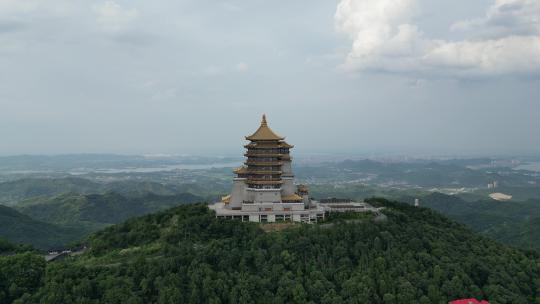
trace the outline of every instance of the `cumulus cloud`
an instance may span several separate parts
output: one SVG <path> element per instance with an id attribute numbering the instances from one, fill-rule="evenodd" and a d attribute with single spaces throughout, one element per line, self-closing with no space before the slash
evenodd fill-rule
<path id="1" fill-rule="evenodd" d="M 489 8 L 484 17 L 470 20 L 457 21 L 452 27 L 453 30 L 468 31 L 478 31 L 482 35 L 488 37 L 497 38 L 512 35 L 540 35 L 540 1 L 536 0 L 498 0 Z"/>
<path id="2" fill-rule="evenodd" d="M 415 0 L 341 0 L 335 14 L 335 23 L 338 30 L 348 34 L 353 42 L 352 47 L 344 64 L 344 68 L 355 71 L 369 71 L 437 73 L 456 76 L 484 76 L 514 74 L 540 73 L 540 2 L 536 0 L 497 0 L 487 11 L 484 17 L 456 22 L 450 30 L 463 31 L 469 38 L 458 41 L 428 38 L 413 22 L 419 3 Z"/>

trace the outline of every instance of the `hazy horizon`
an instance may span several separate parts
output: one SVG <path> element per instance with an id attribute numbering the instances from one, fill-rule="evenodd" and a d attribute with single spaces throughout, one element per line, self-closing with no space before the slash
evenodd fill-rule
<path id="1" fill-rule="evenodd" d="M 375 1 L 363 0 L 271 2 L 230 0 L 217 3 L 210 1 L 136 1 L 4 0 L 0 5 L 0 155 L 98 153 L 131 154 L 176 154 L 241 156 L 245 137 L 257 129 L 263 112 L 267 114 L 270 127 L 296 146 L 292 153 L 303 154 L 331 153 L 356 154 L 491 156 L 496 155 L 540 155 L 540 142 L 537 134 L 540 129 L 540 4 L 527 0 L 431 1 L 423 0 Z"/>
<path id="2" fill-rule="evenodd" d="M 295 158 L 304 160 L 312 158 L 333 159 L 341 160 L 352 159 L 390 160 L 393 159 L 397 160 L 401 159 L 420 160 L 439 159 L 437 160 L 452 159 L 475 159 L 490 158 L 495 160 L 500 159 L 512 159 L 535 162 L 540 160 L 540 153 L 474 153 L 467 154 L 447 153 L 432 154 L 426 153 L 413 153 L 385 151 L 307 151 L 294 149 L 290 152 Z M 70 157 L 77 156 L 106 157 L 111 156 L 123 158 L 138 157 L 143 157 L 151 159 L 160 159 L 175 158 L 179 159 L 186 158 L 217 159 L 221 158 L 228 159 L 244 159 L 245 149 L 241 148 L 234 151 L 218 153 L 175 153 L 171 154 L 165 153 L 123 153 L 103 152 L 45 153 L 30 153 L 8 154 L 0 154 L 0 158 L 33 157 Z"/>

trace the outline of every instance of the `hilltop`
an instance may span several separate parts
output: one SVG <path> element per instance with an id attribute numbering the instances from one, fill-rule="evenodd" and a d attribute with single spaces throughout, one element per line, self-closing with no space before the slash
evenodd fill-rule
<path id="1" fill-rule="evenodd" d="M 217 220 L 205 205 L 185 205 L 109 227 L 91 236 L 88 240 L 91 249 L 81 257 L 71 259 L 59 264 L 49 264 L 46 272 L 39 272 L 39 286 L 28 286 L 24 302 L 59 303 L 306 303 L 446 303 L 451 299 L 466 297 L 486 298 L 495 303 L 532 303 L 538 300 L 540 285 L 540 258 L 537 254 L 512 248 L 473 233 L 469 229 L 430 210 L 382 200 L 370 200 L 372 204 L 385 207 L 386 222 L 336 220 L 333 225 L 296 225 L 292 228 L 277 232 L 264 232 L 259 224 Z"/>

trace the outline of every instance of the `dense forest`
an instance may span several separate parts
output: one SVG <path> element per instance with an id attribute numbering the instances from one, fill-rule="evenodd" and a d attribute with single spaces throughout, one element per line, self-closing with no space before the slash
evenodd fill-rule
<path id="1" fill-rule="evenodd" d="M 147 214 L 166 209 L 183 204 L 203 202 L 203 198 L 188 193 L 184 193 L 173 195 L 159 195 L 152 193 L 146 193 L 140 196 L 127 196 L 114 192 L 108 192 L 103 194 L 80 194 L 70 193 L 61 195 L 48 199 L 37 199 L 20 202 L 16 207 L 17 210 L 35 219 L 56 224 L 76 224 L 87 223 L 94 224 L 95 226 L 118 223 L 130 218 Z"/>
<path id="2" fill-rule="evenodd" d="M 310 190 L 315 197 L 349 197 L 354 199 L 361 200 L 366 197 L 383 197 L 414 204 L 415 199 L 419 198 L 421 206 L 433 209 L 461 223 L 470 227 L 475 231 L 498 241 L 525 249 L 540 250 L 540 198 L 529 198 L 525 200 L 497 201 L 490 198 L 471 194 L 449 195 L 436 192 L 423 192 L 415 190 L 403 190 L 387 188 L 379 188 L 361 184 L 351 184 L 340 187 L 324 184 L 312 186 Z"/>
<path id="3" fill-rule="evenodd" d="M 158 195 L 150 192 L 139 196 L 128 196 L 113 192 L 108 192 L 103 194 L 86 194 L 68 193 L 48 198 L 37 197 L 20 202 L 15 207 L 0 206 L 0 236 L 17 243 L 27 243 L 44 250 L 54 248 L 63 247 L 67 244 L 85 237 L 91 233 L 112 224 L 119 223 L 130 218 L 155 212 L 183 204 L 205 201 L 203 198 L 187 193 L 183 193 L 172 195 Z"/>
<path id="4" fill-rule="evenodd" d="M 0 237 L 7 239 L 12 242 L 20 244 L 31 244 L 37 248 L 44 249 L 48 249 L 52 247 L 63 246 L 67 243 L 80 239 L 81 235 L 85 235 L 89 232 L 82 227 L 73 227 L 61 226 L 36 220 L 13 209 L 5 206 L 0 205 Z"/>
<path id="5" fill-rule="evenodd" d="M 374 222 L 363 216 L 356 220 L 338 218 L 326 223 L 311 225 L 297 225 L 279 232 L 264 232 L 258 224 L 217 220 L 205 205 L 185 205 L 109 227 L 89 237 L 88 242 L 90 249 L 82 256 L 46 265 L 41 258 L 29 253 L 0 257 L 0 303 L 31 303 L 446 303 L 452 299 L 466 297 L 488 299 L 492 303 L 540 303 L 540 258 L 537 253 L 518 250 L 472 233 L 469 229 L 430 210 L 382 200 L 372 200 L 373 204 L 385 207 L 386 221 Z"/>
<path id="6" fill-rule="evenodd" d="M 540 199 L 532 199 L 525 201 L 517 201 L 501 202 L 493 200 L 481 200 L 470 202 L 463 199 L 457 196 L 451 196 L 438 193 L 433 193 L 421 198 L 421 204 L 425 207 L 431 208 L 459 222 L 467 225 L 477 232 L 504 243 L 523 248 L 528 249 L 540 250 Z M 401 199 L 412 204 L 415 201 L 413 197 Z"/>

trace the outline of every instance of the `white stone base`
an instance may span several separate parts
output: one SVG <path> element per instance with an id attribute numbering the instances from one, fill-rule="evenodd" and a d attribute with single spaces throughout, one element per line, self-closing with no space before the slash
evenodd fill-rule
<path id="1" fill-rule="evenodd" d="M 220 202 L 209 205 L 210 209 L 215 211 L 218 218 L 234 219 L 246 222 L 246 221 L 253 222 L 285 222 L 290 221 L 294 222 L 315 223 L 320 220 L 323 220 L 325 215 L 325 211 L 323 207 L 316 205 L 309 209 L 299 208 L 295 205 L 301 205 L 303 208 L 303 204 L 282 204 L 281 208 L 267 208 L 272 210 L 266 210 L 259 208 L 242 208 L 242 210 L 236 210 L 228 209 L 224 203 Z"/>

